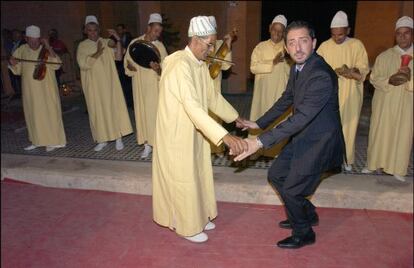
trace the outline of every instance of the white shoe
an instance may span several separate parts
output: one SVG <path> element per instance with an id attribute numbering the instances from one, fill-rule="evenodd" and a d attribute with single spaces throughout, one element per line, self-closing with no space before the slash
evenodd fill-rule
<path id="1" fill-rule="evenodd" d="M 102 150 L 107 144 L 107 142 L 102 142 L 104 143 L 99 143 L 99 144 L 95 146 L 94 151 L 98 152 Z"/>
<path id="2" fill-rule="evenodd" d="M 124 145 L 122 141 L 122 138 L 118 138 L 120 139 L 116 139 L 116 144 L 115 146 L 117 151 L 124 149 Z"/>
<path id="3" fill-rule="evenodd" d="M 404 182 L 406 181 L 404 176 L 402 176 L 394 174 L 393 176 L 398 180 Z"/>
<path id="4" fill-rule="evenodd" d="M 32 145 L 26 147 L 23 149 L 27 151 L 35 149 L 39 146 L 37 146 L 32 144 Z"/>
<path id="5" fill-rule="evenodd" d="M 202 232 L 198 234 L 193 236 L 184 236 L 184 238 L 192 242 L 197 243 L 202 243 L 207 241 L 208 239 L 208 237 L 206 233 Z"/>
<path id="6" fill-rule="evenodd" d="M 50 152 L 56 149 L 56 147 L 50 146 L 46 146 L 46 152 Z"/>
<path id="7" fill-rule="evenodd" d="M 49 152 L 54 150 L 58 148 L 63 148 L 67 145 L 64 144 L 62 145 L 52 145 L 46 146 L 46 152 Z"/>
<path id="8" fill-rule="evenodd" d="M 204 228 L 205 231 L 209 231 L 215 229 L 216 226 L 213 222 L 209 221 Z"/>
<path id="9" fill-rule="evenodd" d="M 352 171 L 352 165 L 350 164 L 344 164 L 344 169 L 347 171 Z"/>
<path id="10" fill-rule="evenodd" d="M 150 145 L 146 144 L 144 144 L 144 150 L 140 157 L 142 159 L 147 158 L 152 151 L 152 147 Z"/>
<path id="11" fill-rule="evenodd" d="M 373 170 L 370 170 L 366 167 L 362 169 L 361 172 L 361 173 L 366 174 L 374 173 L 373 172 Z"/>

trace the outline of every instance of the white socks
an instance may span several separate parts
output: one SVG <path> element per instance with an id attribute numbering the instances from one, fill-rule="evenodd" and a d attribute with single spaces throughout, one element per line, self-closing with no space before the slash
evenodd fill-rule
<path id="1" fill-rule="evenodd" d="M 352 171 L 352 165 L 350 164 L 345 164 L 344 162 L 344 169 L 347 171 Z"/>
<path id="2" fill-rule="evenodd" d="M 123 149 L 124 147 L 124 145 L 122 141 L 122 138 L 118 138 L 120 139 L 116 139 L 116 144 L 115 146 L 118 151 Z"/>
<path id="3" fill-rule="evenodd" d="M 122 138 L 117 138 L 115 142 L 115 146 L 116 150 L 119 150 L 117 151 L 124 149 L 124 145 L 122 141 Z M 108 143 L 109 142 L 102 142 L 95 146 L 94 150 L 97 152 L 101 151 Z"/>
<path id="4" fill-rule="evenodd" d="M 102 142 L 104 143 L 99 143 L 99 144 L 95 146 L 94 151 L 98 152 L 102 150 L 107 144 L 107 142 Z"/>
<path id="5" fill-rule="evenodd" d="M 26 147 L 23 149 L 27 151 L 35 149 L 39 146 L 37 146 L 32 144 L 32 145 Z"/>
<path id="6" fill-rule="evenodd" d="M 215 225 L 213 222 L 209 221 L 206 225 L 204 229 L 205 231 L 209 231 L 215 229 L 216 226 Z"/>
<path id="7" fill-rule="evenodd" d="M 144 145 L 144 150 L 140 157 L 142 159 L 147 158 L 152 151 L 152 146 L 151 146 L 146 143 Z"/>

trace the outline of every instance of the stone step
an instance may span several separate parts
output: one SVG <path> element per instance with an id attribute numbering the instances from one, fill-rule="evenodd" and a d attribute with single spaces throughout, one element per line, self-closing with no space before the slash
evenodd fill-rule
<path id="1" fill-rule="evenodd" d="M 20 181 L 50 187 L 97 190 L 148 195 L 152 193 L 151 172 L 151 163 L 128 161 L 116 161 L 23 155 L 11 154 L 2 154 L 1 169 L 1 179 L 8 178 Z M 405 212 L 413 213 L 413 182 L 412 177 L 407 178 L 407 182 L 396 181 L 392 176 L 374 175 L 361 175 L 337 174 L 324 179 L 311 200 L 316 206 L 341 208 L 370 209 Z M 213 166 L 214 173 L 216 197 L 218 201 L 280 205 L 281 203 L 276 193 L 268 183 L 266 179 L 267 170 L 250 168 L 239 172 L 234 168 Z"/>

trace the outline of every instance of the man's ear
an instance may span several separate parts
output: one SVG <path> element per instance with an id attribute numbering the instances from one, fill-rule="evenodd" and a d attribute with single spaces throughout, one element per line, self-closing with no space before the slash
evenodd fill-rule
<path id="1" fill-rule="evenodd" d="M 317 40 L 315 37 L 312 42 L 314 43 L 312 45 L 313 47 L 314 50 L 316 48 Z"/>
<path id="2" fill-rule="evenodd" d="M 348 36 L 350 33 L 351 28 L 349 26 L 347 29 L 346 35 Z"/>

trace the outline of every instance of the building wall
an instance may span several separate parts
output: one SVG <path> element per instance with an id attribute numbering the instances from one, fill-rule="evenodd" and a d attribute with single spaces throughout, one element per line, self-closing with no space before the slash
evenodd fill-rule
<path id="1" fill-rule="evenodd" d="M 359 1 L 358 4 L 356 18 L 355 37 L 361 40 L 365 45 L 369 58 L 370 65 L 373 65 L 377 56 L 382 52 L 394 45 L 395 24 L 399 17 L 406 15 L 413 17 L 413 1 Z"/>
<path id="2" fill-rule="evenodd" d="M 238 29 L 238 39 L 233 45 L 233 60 L 236 65 L 232 68 L 232 72 L 223 81 L 223 91 L 236 93 L 247 91 L 249 82 L 254 78 L 249 69 L 251 54 L 256 44 L 260 41 L 261 25 L 261 1 L 6 1 L 1 1 L 1 22 L 2 28 L 12 29 L 17 28 L 23 30 L 29 25 L 34 24 L 39 26 L 44 37 L 50 28 L 57 28 L 60 36 L 73 54 L 75 41 L 82 37 L 82 29 L 84 21 L 86 15 L 96 15 L 103 30 L 102 35 L 107 36 L 106 29 L 115 27 L 117 23 L 124 23 L 135 38 L 146 30 L 149 13 L 158 12 L 165 14 L 172 24 L 173 30 L 180 31 L 180 41 L 177 49 L 183 49 L 187 42 L 187 34 L 189 22 L 192 17 L 199 15 L 212 15 L 216 17 L 218 28 L 218 38 L 220 39 L 234 27 Z M 370 63 L 373 64 L 377 55 L 394 44 L 394 29 L 396 20 L 403 15 L 413 16 L 413 1 L 359 1 L 356 16 L 355 37 L 360 39 L 365 45 L 368 52 Z"/>

